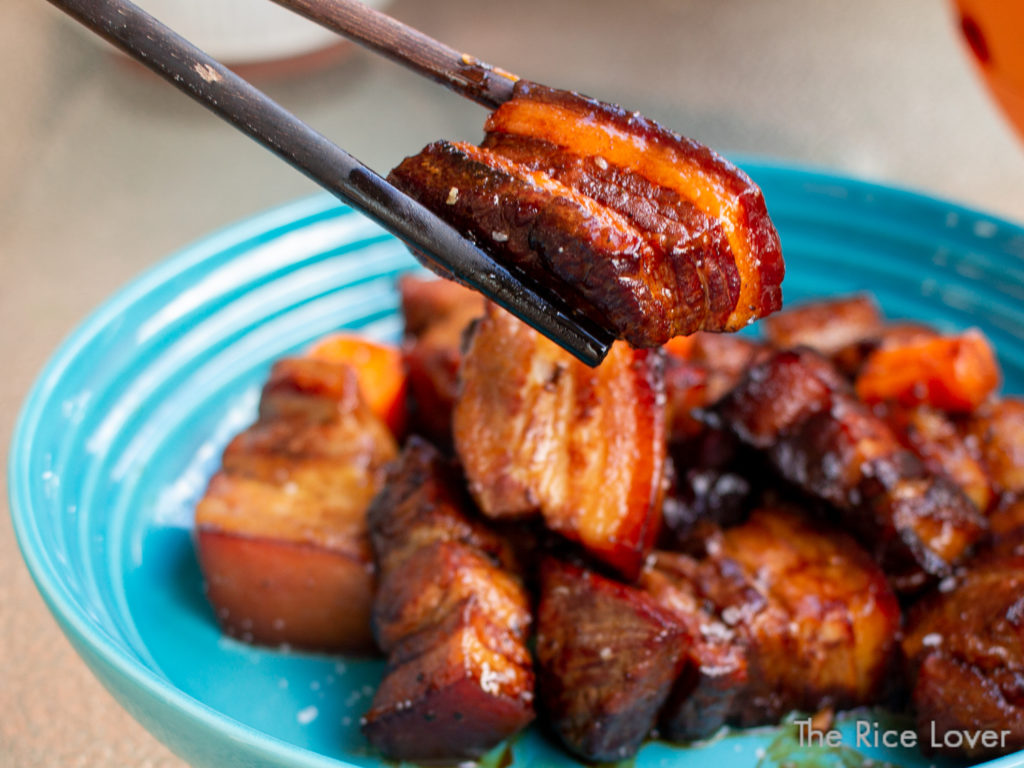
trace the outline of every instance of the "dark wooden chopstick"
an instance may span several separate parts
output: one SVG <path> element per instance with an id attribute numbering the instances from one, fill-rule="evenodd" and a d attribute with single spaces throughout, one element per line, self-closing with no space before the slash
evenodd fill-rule
<path id="1" fill-rule="evenodd" d="M 511 98 L 514 84 L 519 78 L 513 74 L 485 63 L 467 54 L 461 53 L 409 26 L 356 0 L 273 0 L 278 4 L 369 48 L 489 108 L 495 108 Z"/>
<path id="2" fill-rule="evenodd" d="M 344 201 L 363 212 L 432 261 L 512 313 L 589 365 L 597 365 L 605 356 L 613 340 L 611 333 L 576 313 L 556 295 L 547 295 L 527 285 L 431 212 L 393 186 L 241 78 L 127 0 L 51 0 L 49 1 L 267 148 Z"/>

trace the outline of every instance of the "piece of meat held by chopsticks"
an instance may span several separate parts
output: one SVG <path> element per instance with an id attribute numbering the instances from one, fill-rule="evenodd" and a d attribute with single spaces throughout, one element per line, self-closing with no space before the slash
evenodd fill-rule
<path id="1" fill-rule="evenodd" d="M 928 471 L 919 458 L 901 446 L 892 428 L 856 398 L 849 384 L 829 362 L 810 350 L 783 350 L 751 368 L 742 382 L 723 400 L 716 412 L 723 424 L 749 445 L 765 454 L 776 471 L 803 491 L 836 507 L 846 525 L 875 557 L 900 590 L 914 590 L 934 578 L 948 576 L 986 532 L 986 520 L 959 486 L 946 476 Z"/>
<path id="2" fill-rule="evenodd" d="M 370 652 L 373 646 L 369 625 L 374 576 L 372 557 L 365 519 L 366 508 L 384 480 L 385 466 L 398 452 L 387 426 L 370 411 L 361 394 L 356 371 L 347 364 L 313 359 L 285 359 L 276 364 L 262 393 L 259 421 L 233 439 L 224 452 L 221 470 L 214 475 L 195 513 L 197 548 L 208 596 L 225 633 L 257 642 L 343 652 Z"/>
<path id="3" fill-rule="evenodd" d="M 666 438 L 663 354 L 660 350 L 638 350 L 618 341 L 600 366 L 590 369 L 505 311 L 491 305 L 472 333 L 461 371 L 461 388 L 453 414 L 454 442 L 472 494 L 484 515 L 496 519 L 541 516 L 548 528 L 583 546 L 590 554 L 614 567 L 628 579 L 635 578 L 658 533 L 664 489 Z"/>
<path id="4" fill-rule="evenodd" d="M 531 623 L 528 596 L 519 581 L 504 565 L 509 559 L 508 544 L 467 512 L 469 504 L 460 475 L 430 444 L 413 437 L 389 473 L 386 484 L 366 513 L 380 579 L 374 603 L 373 625 L 378 644 L 389 655 L 388 668 L 362 725 L 369 742 L 391 760 L 452 762 L 476 759 L 533 720 L 533 668 L 526 641 Z"/>
<path id="5" fill-rule="evenodd" d="M 499 107 L 486 121 L 487 138 L 482 147 L 460 142 L 437 141 L 392 170 L 389 180 L 506 263 L 567 297 L 584 313 L 610 324 L 620 337 L 639 347 L 659 346 L 675 336 L 702 330 L 733 331 L 780 308 L 784 269 L 778 237 L 766 211 L 761 191 L 745 174 L 706 147 L 669 131 L 636 113 L 570 92 L 519 80 L 512 99 Z"/>

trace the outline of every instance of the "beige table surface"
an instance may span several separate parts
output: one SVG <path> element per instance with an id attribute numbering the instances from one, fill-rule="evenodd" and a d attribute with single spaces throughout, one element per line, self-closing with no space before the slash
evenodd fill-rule
<path id="1" fill-rule="evenodd" d="M 1024 150 L 983 93 L 955 34 L 950 11 L 940 0 L 705 0 L 471 1 L 397 0 L 392 11 L 436 36 L 533 79 L 573 88 L 628 105 L 727 152 L 756 153 L 919 189 L 1024 221 Z M 191 240 L 240 217 L 314 191 L 310 183 L 166 86 L 116 66 L 105 52 L 70 29 L 43 0 L 3 0 L 0 28 L 0 415 L 0 456 L 4 466 L 15 414 L 35 374 L 58 342 L 88 311 L 125 281 Z M 0 766 L 175 766 L 178 761 L 119 709 L 73 652 L 48 614 L 21 561 L 6 514 L 0 524 Z M 273 96 L 380 171 L 438 137 L 478 138 L 482 111 L 382 60 L 360 52 L 324 73 L 267 87 Z"/>

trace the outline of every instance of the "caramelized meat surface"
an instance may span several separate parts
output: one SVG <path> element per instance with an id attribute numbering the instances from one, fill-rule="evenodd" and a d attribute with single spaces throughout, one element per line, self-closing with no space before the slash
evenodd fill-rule
<path id="1" fill-rule="evenodd" d="M 275 365 L 261 397 L 259 421 L 233 439 L 224 452 L 221 469 L 212 479 L 195 515 L 199 559 L 209 598 L 226 633 L 256 642 L 362 653 L 372 648 L 368 622 L 373 585 L 373 566 L 365 519 L 366 508 L 384 479 L 385 466 L 397 452 L 391 432 L 363 403 L 354 371 L 346 365 L 309 359 L 287 359 Z"/>
<path id="2" fill-rule="evenodd" d="M 387 653 L 392 651 L 404 639 L 427 627 L 437 623 L 463 601 L 475 597 L 495 625 L 509 629 L 510 641 L 523 637 L 531 619 L 521 586 L 517 578 L 496 567 L 491 559 L 475 548 L 459 541 L 439 541 L 432 544 L 419 547 L 397 566 L 383 573 L 374 605 L 373 624 L 378 646 Z M 529 659 L 518 658 L 520 664 Z"/>
<path id="3" fill-rule="evenodd" d="M 949 591 L 939 592 L 922 602 L 911 613 L 903 646 L 914 680 L 913 699 L 922 745 L 932 745 L 932 728 L 943 745 L 946 732 L 958 731 L 965 736 L 986 729 L 1006 734 L 997 744 L 962 739 L 959 749 L 950 750 L 971 758 L 992 757 L 1024 748 L 1024 557 L 1012 556 L 979 563 L 970 568 Z"/>
<path id="4" fill-rule="evenodd" d="M 458 474 L 429 444 L 413 438 L 389 473 L 387 484 L 372 504 L 367 518 L 381 577 L 374 603 L 374 633 L 382 649 L 389 653 L 388 669 L 365 718 L 364 730 L 370 742 L 391 760 L 452 760 L 475 759 L 527 725 L 533 717 L 533 675 L 531 658 L 525 644 L 531 622 L 528 597 L 518 579 L 500 566 L 506 545 L 470 514 Z"/>
<path id="5" fill-rule="evenodd" d="M 402 309 L 405 320 L 405 337 L 402 350 L 413 404 L 412 418 L 415 430 L 443 446 L 451 445 L 451 415 L 455 400 L 465 332 L 472 321 L 484 313 L 484 300 L 476 293 L 451 281 L 405 276 L 399 282 Z"/>
<path id="6" fill-rule="evenodd" d="M 650 731 L 683 662 L 685 631 L 673 613 L 659 606 L 649 595 L 635 588 L 609 580 L 589 570 L 550 558 L 543 563 L 538 618 L 537 654 L 539 700 L 552 728 L 570 751 L 589 761 L 618 761 L 632 756 Z"/>
<path id="7" fill-rule="evenodd" d="M 748 684 L 731 711 L 730 720 L 744 726 L 772 723 L 791 710 L 815 711 L 828 705 L 843 708 L 879 702 L 894 666 L 900 617 L 899 606 L 886 578 L 865 552 L 847 535 L 790 510 L 762 509 L 755 512 L 746 524 L 726 530 L 708 545 L 709 557 L 700 565 L 700 591 L 713 602 L 721 619 L 745 640 L 748 650 Z"/>
<path id="8" fill-rule="evenodd" d="M 827 361 L 809 350 L 781 351 L 751 369 L 742 383 L 724 400 L 719 411 L 722 421 L 747 444 L 765 453 L 780 475 L 806 492 L 837 507 L 849 529 L 855 533 L 901 590 L 918 588 L 931 577 L 947 576 L 955 564 L 961 562 L 987 530 L 984 518 L 960 488 L 946 476 L 930 473 L 916 456 L 901 446 L 891 428 L 855 397 L 844 379 Z"/>
<path id="9" fill-rule="evenodd" d="M 767 215 L 761 192 L 746 175 L 705 147 L 617 107 L 574 94 L 519 81 L 515 97 L 495 111 L 486 122 L 487 138 L 483 146 L 438 141 L 394 168 L 388 179 L 509 265 L 550 286 L 637 347 L 658 346 L 674 336 L 700 330 L 733 331 L 779 308 L 784 269 L 777 235 Z"/>
<path id="10" fill-rule="evenodd" d="M 658 551 L 642 574 L 640 584 L 661 606 L 674 614 L 684 629 L 685 666 L 673 686 L 660 718 L 660 731 L 668 740 L 679 742 L 707 738 L 727 723 L 731 713 L 739 707 L 739 699 L 744 693 L 748 679 L 747 647 L 742 637 L 719 620 L 707 606 L 705 598 L 699 593 L 698 562 L 687 555 Z"/>
<path id="11" fill-rule="evenodd" d="M 874 409 L 882 412 L 886 420 L 893 428 L 901 442 L 924 462 L 927 469 L 935 474 L 945 474 L 959 486 L 981 512 L 986 512 L 995 501 L 990 478 L 978 455 L 977 445 L 963 435 L 957 424 L 943 412 L 923 406 L 905 408 L 891 404 L 883 409 Z"/>
<path id="12" fill-rule="evenodd" d="M 518 518 L 542 514 L 545 524 L 633 579 L 657 536 L 661 514 L 666 449 L 662 355 L 656 351 L 636 350 L 617 342 L 602 365 L 592 370 L 506 312 L 489 305 L 487 315 L 476 325 L 462 366 L 460 391 L 453 417 L 455 447 L 465 469 L 470 491 L 483 512 L 493 518 Z"/>

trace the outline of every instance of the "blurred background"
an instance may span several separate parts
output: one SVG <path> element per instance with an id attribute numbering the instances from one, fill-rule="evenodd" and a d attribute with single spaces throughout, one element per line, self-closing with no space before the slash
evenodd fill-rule
<path id="1" fill-rule="evenodd" d="M 393 0 L 386 10 L 449 44 L 529 78 L 621 103 L 735 157 L 756 156 L 911 188 L 1024 222 L 1024 147 L 983 87 L 953 8 L 940 0 L 861 0 L 630 0 L 544 1 Z M 16 412 L 33 378 L 55 346 L 88 311 L 126 281 L 199 236 L 266 208 L 317 191 L 310 182 L 169 87 L 116 57 L 41 0 L 4 0 L 5 23 L 0 26 L 0 295 L 0 456 L 4 461 Z M 183 11 L 185 0 L 151 0 L 148 6 L 216 53 L 236 60 L 317 52 L 313 57 L 249 70 L 261 88 L 381 173 L 440 136 L 477 140 L 481 135 L 482 109 L 371 54 L 338 45 L 315 31 L 264 20 L 265 0 L 204 0 L 205 18 Z M 0 531 L 0 764 L 7 766 L 177 766 L 181 764 L 122 712 L 74 655 L 36 593 L 18 555 L 6 514 Z"/>

